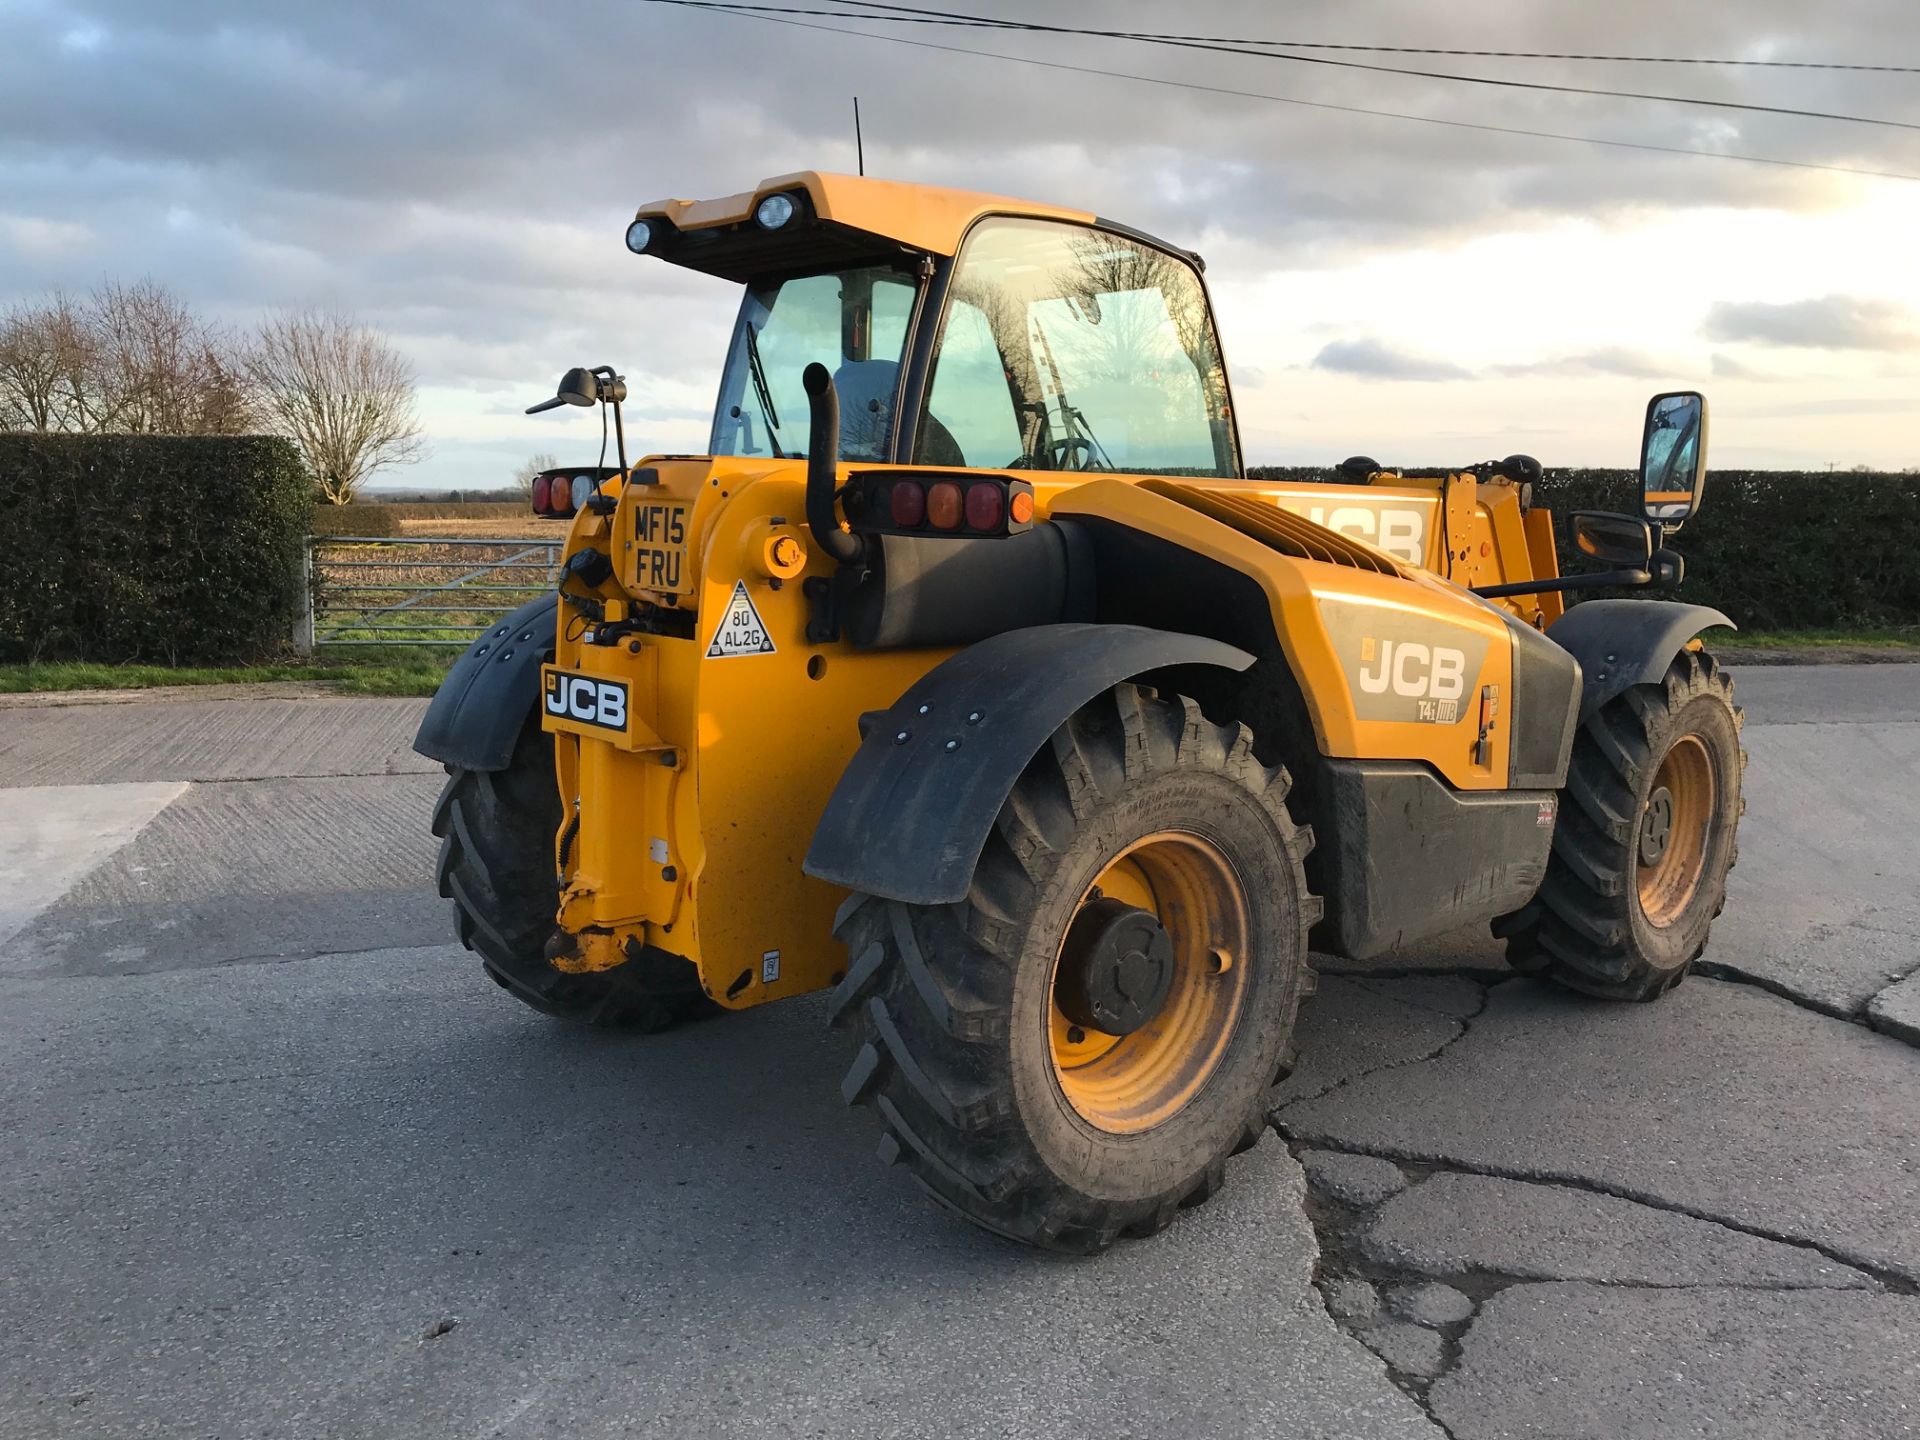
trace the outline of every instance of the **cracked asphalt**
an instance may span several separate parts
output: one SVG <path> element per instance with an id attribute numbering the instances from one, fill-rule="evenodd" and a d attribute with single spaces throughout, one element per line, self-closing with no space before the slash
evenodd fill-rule
<path id="1" fill-rule="evenodd" d="M 482 980 L 427 885 L 435 771 L 407 749 L 419 702 L 298 697 L 0 707 L 0 1436 L 714 1435 L 1512 1437 L 1920 1436 L 1920 742 L 1920 667 L 1738 668 L 1751 763 L 1739 869 L 1700 973 L 1654 1006 L 1606 1006 L 1511 976 L 1488 937 L 1464 933 L 1366 967 L 1333 962 L 1303 1019 L 1303 1064 L 1276 1094 L 1276 1136 L 1231 1167 L 1225 1191 L 1160 1237 L 1077 1263 L 1023 1253 L 952 1220 L 872 1158 L 873 1134 L 837 1097 L 841 1049 L 807 999 L 640 1040 L 572 1031 L 519 1008 Z"/>

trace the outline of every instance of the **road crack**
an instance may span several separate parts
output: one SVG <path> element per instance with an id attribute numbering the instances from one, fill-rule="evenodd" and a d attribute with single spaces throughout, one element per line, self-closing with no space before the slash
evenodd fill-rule
<path id="1" fill-rule="evenodd" d="M 1369 1077 L 1436 1059 L 1471 1033 L 1472 1023 L 1484 1013 L 1494 987 L 1518 976 L 1511 976 L 1490 982 L 1480 982 L 1482 990 L 1479 1004 L 1470 1012 L 1459 1014 L 1361 986 L 1410 1008 L 1437 1014 L 1459 1026 L 1458 1030 L 1431 1050 L 1415 1055 L 1405 1056 L 1354 1072 L 1316 1091 L 1291 1096 L 1277 1105 L 1271 1113 L 1270 1120 L 1282 1136 L 1287 1134 L 1280 1121 L 1282 1113 L 1295 1106 L 1334 1094 L 1352 1084 Z"/>
<path id="2" fill-rule="evenodd" d="M 1705 1280 L 1678 1282 L 1530 1275 L 1476 1267 L 1443 1273 L 1383 1260 L 1360 1243 L 1376 1214 L 1393 1196 L 1362 1204 L 1342 1202 L 1313 1183 L 1313 1168 L 1303 1164 L 1309 1179 L 1301 1203 L 1317 1243 L 1311 1285 L 1329 1321 L 1381 1358 L 1391 1381 L 1410 1397 L 1442 1434 L 1454 1434 L 1429 1403 L 1432 1387 L 1460 1366 L 1466 1337 L 1487 1302 L 1510 1288 L 1575 1283 L 1632 1291 L 1737 1291 L 1761 1293 L 1834 1294 L 1832 1286 L 1765 1280 Z M 1915 1279 L 1800 1237 L 1781 1234 L 1581 1177 L 1522 1175 L 1497 1166 L 1480 1166 L 1434 1158 L 1420 1158 L 1292 1135 L 1276 1117 L 1275 1123 L 1297 1161 L 1309 1150 L 1385 1160 L 1398 1168 L 1411 1189 L 1447 1172 L 1538 1186 L 1557 1185 L 1698 1220 L 1735 1233 L 1807 1251 L 1870 1282 L 1859 1294 L 1920 1295 Z M 1461 1318 L 1419 1309 L 1407 1297 L 1435 1286 L 1457 1304 L 1462 1295 L 1472 1308 Z"/>
<path id="3" fill-rule="evenodd" d="M 1798 1235 L 1746 1223 L 1727 1216 L 1676 1202 L 1648 1191 L 1614 1185 L 1571 1172 L 1539 1171 L 1531 1172 L 1490 1164 L 1465 1162 L 1435 1154 L 1419 1154 L 1388 1147 L 1356 1146 L 1291 1131 L 1277 1115 L 1275 1127 L 1292 1148 L 1325 1150 L 1384 1159 L 1420 1176 L 1443 1171 L 1533 1185 L 1556 1185 L 1708 1223 L 1733 1233 L 1814 1253 L 1826 1261 L 1867 1278 L 1889 1294 L 1920 1295 L 1920 1278 L 1841 1248 Z M 1700 1288 L 1692 1285 L 1653 1288 Z"/>

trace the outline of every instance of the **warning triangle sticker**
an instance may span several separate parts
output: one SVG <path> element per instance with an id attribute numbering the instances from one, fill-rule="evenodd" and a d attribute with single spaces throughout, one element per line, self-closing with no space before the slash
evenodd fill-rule
<path id="1" fill-rule="evenodd" d="M 761 618 L 748 593 L 744 580 L 737 580 L 726 610 L 706 653 L 706 658 L 774 653 L 776 648 Z"/>

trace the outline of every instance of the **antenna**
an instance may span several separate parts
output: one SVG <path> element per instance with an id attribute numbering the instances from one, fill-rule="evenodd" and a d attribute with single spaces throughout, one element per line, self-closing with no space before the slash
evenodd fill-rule
<path id="1" fill-rule="evenodd" d="M 864 177 L 864 156 L 860 122 L 859 99 L 857 95 L 853 97 L 853 107 L 856 138 L 856 147 L 858 174 Z"/>

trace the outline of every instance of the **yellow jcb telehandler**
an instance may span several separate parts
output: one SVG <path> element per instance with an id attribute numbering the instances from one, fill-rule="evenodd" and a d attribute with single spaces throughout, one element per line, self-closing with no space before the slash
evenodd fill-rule
<path id="1" fill-rule="evenodd" d="M 1492 923 L 1515 967 L 1599 996 L 1649 1000 L 1680 980 L 1704 945 L 1734 859 L 1743 761 L 1731 683 L 1696 637 L 1727 617 L 1703 607 L 1640 599 L 1562 600 L 1581 587 L 1671 589 L 1684 566 L 1665 542 L 1700 502 L 1707 444 L 1705 401 L 1690 391 L 1653 397 L 1643 427 L 1643 515 L 1575 514 L 1574 545 L 1601 568 L 1562 576 L 1535 460 L 1395 471 L 1358 457 L 1329 485 L 1250 482 L 1199 256 L 1089 212 L 811 171 L 717 200 L 646 204 L 626 234 L 630 251 L 744 286 L 706 454 L 626 458 L 621 379 L 610 367 L 569 370 L 553 399 L 612 415 L 619 464 L 550 471 L 534 483 L 535 511 L 570 522 L 559 589 L 494 626 L 448 674 L 415 743 L 451 773 L 432 822 L 460 937 L 505 991 L 551 1016 L 641 1030 L 829 988 L 831 1020 L 852 1039 L 843 1096 L 875 1112 L 882 1155 L 970 1220 L 1027 1243 L 1081 1252 L 1158 1229 L 1220 1187 L 1227 1159 L 1260 1139 L 1317 951 L 1363 959 L 1471 923 Z"/>

